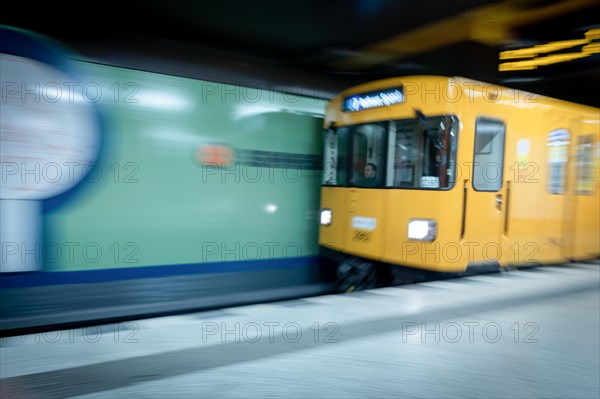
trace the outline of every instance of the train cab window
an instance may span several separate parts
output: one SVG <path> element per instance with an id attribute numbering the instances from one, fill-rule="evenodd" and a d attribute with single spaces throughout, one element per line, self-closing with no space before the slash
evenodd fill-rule
<path id="1" fill-rule="evenodd" d="M 385 160 L 387 137 L 387 123 L 368 123 L 370 124 L 357 125 L 353 127 L 352 136 L 352 146 L 350 185 L 358 187 L 383 187 L 385 182 Z"/>
<path id="2" fill-rule="evenodd" d="M 404 188 L 437 189 L 449 189 L 454 185 L 458 124 L 456 118 L 449 116 L 443 116 L 425 117 L 423 114 L 421 118 L 396 121 L 391 125 L 391 154 L 393 174 L 391 185 L 395 187 Z"/>
<path id="3" fill-rule="evenodd" d="M 478 118 L 475 129 L 475 144 L 473 170 L 473 188 L 478 191 L 498 191 L 502 187 L 504 150 L 505 125 L 502 121 L 485 118 Z"/>
<path id="4" fill-rule="evenodd" d="M 347 147 L 348 127 L 336 128 L 329 128 L 325 133 L 324 158 L 323 183 L 325 185 L 346 185 L 347 181 L 346 165 L 347 163 Z"/>

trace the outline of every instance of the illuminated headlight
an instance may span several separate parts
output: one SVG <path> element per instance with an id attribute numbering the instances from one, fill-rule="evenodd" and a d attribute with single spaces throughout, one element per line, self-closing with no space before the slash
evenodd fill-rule
<path id="1" fill-rule="evenodd" d="M 427 219 L 411 219 L 408 224 L 408 238 L 412 240 L 427 241 L 431 241 L 435 240 L 436 236 L 437 229 L 435 220 Z"/>
<path id="2" fill-rule="evenodd" d="M 327 226 L 331 225 L 332 221 L 332 210 L 330 209 L 321 209 L 320 214 L 320 224 L 326 226 Z"/>

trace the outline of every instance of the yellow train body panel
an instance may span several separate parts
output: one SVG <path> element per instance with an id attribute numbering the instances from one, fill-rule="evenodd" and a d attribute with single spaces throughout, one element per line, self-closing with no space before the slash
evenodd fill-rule
<path id="1" fill-rule="evenodd" d="M 600 161 L 600 113 L 598 109 L 461 78 L 411 76 L 368 83 L 342 92 L 328 103 L 325 120 L 324 182 L 321 191 L 321 207 L 330 217 L 321 220 L 319 244 L 340 254 L 427 270 L 457 272 L 482 265 L 548 264 L 595 258 L 600 255 Z"/>

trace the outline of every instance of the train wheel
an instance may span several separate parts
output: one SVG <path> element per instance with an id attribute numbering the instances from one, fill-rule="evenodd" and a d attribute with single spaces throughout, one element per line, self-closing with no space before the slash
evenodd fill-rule
<path id="1" fill-rule="evenodd" d="M 373 288 L 377 287 L 377 272 L 375 266 L 370 262 L 352 258 L 340 263 L 337 268 L 336 277 L 336 285 L 338 292 L 348 293 L 350 292 Z"/>

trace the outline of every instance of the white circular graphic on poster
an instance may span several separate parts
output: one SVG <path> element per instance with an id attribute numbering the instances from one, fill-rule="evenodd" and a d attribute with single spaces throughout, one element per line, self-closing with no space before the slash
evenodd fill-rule
<path id="1" fill-rule="evenodd" d="M 2 164 L 0 199 L 40 200 L 52 197 L 64 192 L 78 183 L 93 166 L 98 150 L 99 135 L 95 112 L 91 103 L 81 95 L 81 86 L 63 73 L 49 65 L 31 59 L 0 53 L 0 75 L 2 83 L 0 122 L 0 157 Z"/>

